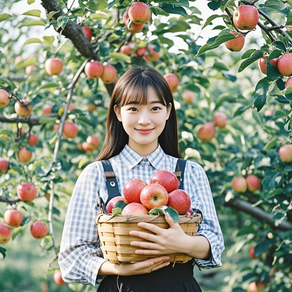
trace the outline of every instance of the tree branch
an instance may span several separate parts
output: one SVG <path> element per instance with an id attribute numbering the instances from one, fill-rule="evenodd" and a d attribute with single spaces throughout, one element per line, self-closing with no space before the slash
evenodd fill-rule
<path id="1" fill-rule="evenodd" d="M 58 137 L 55 146 L 53 157 L 52 166 L 51 168 L 54 173 L 57 161 L 58 153 L 60 146 L 61 140 L 64 124 L 66 120 L 69 107 L 75 86 L 80 76 L 83 71 L 85 66 L 88 62 L 88 59 L 83 62 L 83 63 L 78 70 L 73 78 L 73 79 L 67 88 L 69 91 L 67 95 L 66 104 L 63 114 L 61 119 L 60 126 L 58 133 Z M 53 246 L 56 256 L 57 258 L 58 256 L 58 251 L 56 246 L 54 232 L 53 223 L 53 219 L 54 197 L 54 182 L 55 181 L 51 180 L 50 185 L 51 190 L 50 195 L 50 199 L 48 217 L 48 221 L 50 229 L 50 234 L 52 238 Z"/>
<path id="2" fill-rule="evenodd" d="M 9 203 L 11 205 L 15 204 L 20 201 L 21 201 L 20 198 L 14 198 L 16 199 L 9 198 L 2 196 L 0 196 L 0 202 Z"/>
<path id="3" fill-rule="evenodd" d="M 271 18 L 265 13 L 262 10 L 258 9 L 259 14 L 265 18 L 272 26 L 271 28 L 270 28 L 266 26 L 266 28 L 265 32 L 267 32 L 267 30 L 274 30 L 278 32 L 284 36 L 288 38 L 289 42 L 291 42 L 292 44 L 292 38 L 285 32 L 287 31 L 282 30 L 280 25 L 278 24 Z M 246 5 L 250 5 L 254 6 L 254 4 L 256 1 L 251 2 L 247 1 L 242 1 L 242 3 Z"/>
<path id="4" fill-rule="evenodd" d="M 242 211 L 261 221 L 263 221 L 270 225 L 274 228 L 285 231 L 292 230 L 292 223 L 286 221 L 282 221 L 280 224 L 276 224 L 275 219 L 274 221 L 273 215 L 266 212 L 262 209 L 258 207 L 253 207 L 251 203 L 245 201 L 237 198 L 235 198 L 226 202 L 225 205 L 226 205 L 240 211 Z"/>
<path id="5" fill-rule="evenodd" d="M 61 33 L 63 35 L 67 38 L 70 39 L 76 48 L 81 54 L 83 56 L 87 58 L 93 59 L 97 60 L 97 56 L 92 45 L 88 39 L 83 32 L 82 27 L 78 24 L 74 22 L 69 20 L 66 24 L 63 30 L 61 28 L 57 29 L 57 32 Z M 60 17 L 64 15 L 64 13 L 61 8 L 59 4 L 54 0 L 41 0 L 41 4 L 45 9 L 47 14 L 54 11 L 59 11 L 53 15 L 51 19 L 56 20 Z"/>
<path id="6" fill-rule="evenodd" d="M 30 127 L 42 124 L 40 122 L 40 121 L 42 117 L 38 116 L 36 116 L 22 117 L 18 116 L 14 118 L 8 118 L 2 115 L 0 115 L 0 122 L 9 123 L 21 123 L 28 124 Z M 51 114 L 45 116 L 49 117 L 53 117 L 60 118 L 59 114 L 55 113 Z"/>

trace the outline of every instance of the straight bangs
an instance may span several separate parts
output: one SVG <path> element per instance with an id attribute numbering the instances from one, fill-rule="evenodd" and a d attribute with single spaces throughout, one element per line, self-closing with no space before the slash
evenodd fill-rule
<path id="1" fill-rule="evenodd" d="M 159 100 L 164 106 L 168 105 L 170 101 L 166 101 L 162 86 L 156 82 L 155 82 L 148 76 L 137 76 L 131 80 L 127 85 L 126 83 L 122 91 L 121 89 L 120 95 L 117 101 L 117 103 L 120 107 L 124 106 L 128 104 L 137 104 L 146 105 L 148 101 L 149 95 L 148 88 L 152 87 L 156 93 Z"/>

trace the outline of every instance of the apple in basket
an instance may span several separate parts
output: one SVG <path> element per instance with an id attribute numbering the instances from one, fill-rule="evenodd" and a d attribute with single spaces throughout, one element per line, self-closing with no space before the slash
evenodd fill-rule
<path id="1" fill-rule="evenodd" d="M 150 183 L 143 188 L 140 194 L 140 200 L 143 205 L 148 209 L 158 208 L 161 206 L 167 205 L 168 201 L 168 193 L 166 189 L 162 185 L 155 183 Z"/>
<path id="2" fill-rule="evenodd" d="M 137 178 L 129 180 L 124 186 L 123 189 L 123 194 L 127 201 L 131 203 L 132 202 L 140 203 L 140 194 L 142 190 L 147 184 L 147 183 L 140 179 Z"/>
<path id="3" fill-rule="evenodd" d="M 168 193 L 178 188 L 179 184 L 179 181 L 174 173 L 171 172 L 166 170 L 161 170 L 154 173 L 154 174 L 151 178 L 150 183 L 154 183 L 162 185 L 167 191 Z"/>
<path id="4" fill-rule="evenodd" d="M 172 207 L 174 209 L 181 215 L 185 214 L 190 210 L 191 202 L 189 195 L 183 190 L 181 189 L 176 189 L 168 194 L 169 198 L 168 199 L 168 206 Z"/>
<path id="5" fill-rule="evenodd" d="M 128 201 L 122 196 L 115 196 L 117 197 L 113 197 L 108 203 L 107 202 L 106 209 L 109 214 L 112 213 L 112 210 L 115 206 L 118 201 L 124 201 L 127 205 L 128 203 Z"/>
<path id="6" fill-rule="evenodd" d="M 124 215 L 149 215 L 149 211 L 145 206 L 140 203 L 133 202 L 126 205 L 123 209 L 121 214 Z"/>

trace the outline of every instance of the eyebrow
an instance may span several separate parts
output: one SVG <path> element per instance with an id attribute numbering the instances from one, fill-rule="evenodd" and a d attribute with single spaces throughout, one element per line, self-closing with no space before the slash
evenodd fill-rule
<path id="1" fill-rule="evenodd" d="M 164 104 L 159 100 L 154 100 L 156 101 L 152 101 L 148 104 L 153 104 L 157 103 Z M 139 102 L 135 101 L 131 101 L 127 104 L 129 105 L 130 104 L 141 104 Z"/>

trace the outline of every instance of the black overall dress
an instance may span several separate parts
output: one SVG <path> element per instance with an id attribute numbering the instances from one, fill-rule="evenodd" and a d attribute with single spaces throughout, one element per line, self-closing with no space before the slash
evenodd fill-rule
<path id="1" fill-rule="evenodd" d="M 185 264 L 173 263 L 165 267 L 147 274 L 128 276 L 119 276 L 113 275 L 105 276 L 98 288 L 96 292 L 202 292 L 197 282 L 193 276 L 193 268 L 192 259 Z M 113 170 L 108 160 L 102 161 L 105 172 L 111 174 L 109 180 L 106 175 L 109 194 L 108 202 L 113 197 L 119 195 L 116 179 L 113 175 Z M 176 169 L 176 174 L 179 174 L 180 184 L 179 188 L 183 189 L 183 175 L 185 164 L 185 160 L 179 158 Z M 116 185 L 110 182 L 115 179 Z M 116 187 L 111 188 L 114 185 Z"/>

